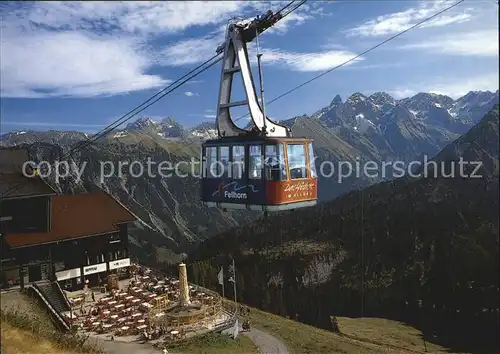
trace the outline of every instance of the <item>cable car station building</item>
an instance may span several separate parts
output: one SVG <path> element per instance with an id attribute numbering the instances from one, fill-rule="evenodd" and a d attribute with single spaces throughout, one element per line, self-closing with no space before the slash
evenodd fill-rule
<path id="1" fill-rule="evenodd" d="M 0 149 L 0 192 L 2 197 L 0 202 L 1 264 L 1 273 L 0 282 L 2 289 L 14 286 L 23 288 L 26 284 L 40 280 L 57 280 L 63 289 L 72 291 L 82 289 L 87 279 L 89 286 L 98 286 L 111 273 L 126 273 L 130 264 L 128 249 L 128 223 L 135 221 L 135 216 L 120 203 L 104 191 L 73 195 L 60 195 L 38 176 L 28 177 L 22 174 L 22 164 L 30 160 L 27 150 L 18 148 Z"/>

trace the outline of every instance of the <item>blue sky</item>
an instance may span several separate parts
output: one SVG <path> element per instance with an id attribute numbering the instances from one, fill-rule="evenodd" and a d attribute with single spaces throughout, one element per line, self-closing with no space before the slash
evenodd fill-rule
<path id="1" fill-rule="evenodd" d="M 0 3 L 2 22 L 0 74 L 1 86 L 1 131 L 58 129 L 62 130 L 97 131 L 213 55 L 218 45 L 224 41 L 224 25 L 229 18 L 236 16 L 248 18 L 264 12 L 269 8 L 278 9 L 288 2 L 275 1 L 269 2 L 198 1 L 182 2 L 89 2 L 72 2 Z M 354 92 L 370 93 L 383 90 L 398 98 L 410 96 L 420 91 L 444 93 L 456 98 L 471 90 L 498 90 L 498 5 L 496 0 L 468 0 L 434 20 L 373 51 L 360 60 L 324 76 L 270 105 L 266 111 L 271 118 L 279 120 L 313 112 L 329 104 L 336 94 L 340 94 L 344 99 Z M 310 1 L 261 36 L 266 102 L 325 70 L 329 69 L 453 3 L 449 1 Z M 214 120 L 219 83 L 220 66 L 215 66 L 140 114 L 155 117 L 173 117 L 186 126 L 193 126 L 207 120 Z M 253 58 L 256 50 L 253 44 L 249 50 Z"/>

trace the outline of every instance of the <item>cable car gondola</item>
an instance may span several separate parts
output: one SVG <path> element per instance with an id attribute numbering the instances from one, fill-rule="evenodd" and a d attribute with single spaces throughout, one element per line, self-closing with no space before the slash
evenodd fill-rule
<path id="1" fill-rule="evenodd" d="M 246 43 L 250 42 L 267 28 L 277 22 L 280 17 L 269 12 L 263 17 L 248 21 L 234 22 L 228 25 L 225 43 L 217 49 L 224 52 L 217 115 L 218 138 L 206 141 L 202 146 L 202 167 L 201 192 L 203 204 L 209 207 L 218 207 L 224 209 L 244 209 L 270 211 L 291 210 L 317 204 L 317 176 L 315 168 L 312 139 L 293 137 L 289 128 L 271 120 L 265 115 L 260 58 L 258 54 L 259 71 L 261 84 L 262 108 L 258 100 L 249 63 Z M 230 107 L 248 106 L 254 126 L 250 131 L 237 127 L 231 119 Z M 233 74 L 241 72 L 247 100 L 239 102 L 230 102 Z"/>

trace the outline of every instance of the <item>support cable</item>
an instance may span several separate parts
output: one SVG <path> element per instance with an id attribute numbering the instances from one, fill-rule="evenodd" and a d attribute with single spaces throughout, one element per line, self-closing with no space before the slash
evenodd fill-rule
<path id="1" fill-rule="evenodd" d="M 58 161 L 70 156 L 77 151 L 86 148 L 100 138 L 106 135 L 120 125 L 129 120 L 155 103 L 187 82 L 213 66 L 222 60 L 221 53 L 218 53 L 171 84 L 157 93 L 141 104 L 134 108 L 82 143 L 80 143 L 75 147 L 58 159 Z M 22 181 L 6 191 L 0 197 L 4 198 L 10 195 L 18 189 L 22 185 L 24 181 Z M 280 20 L 288 15 L 306 2 L 306 0 L 302 0 L 300 3 L 280 17 Z M 279 14 L 293 4 L 295 0 L 289 3 L 275 14 Z M 185 146 L 180 148 L 179 151 L 193 143 L 189 143 Z M 218 59 L 212 62 L 211 61 L 218 57 Z M 195 72 L 200 69 L 202 71 Z"/>

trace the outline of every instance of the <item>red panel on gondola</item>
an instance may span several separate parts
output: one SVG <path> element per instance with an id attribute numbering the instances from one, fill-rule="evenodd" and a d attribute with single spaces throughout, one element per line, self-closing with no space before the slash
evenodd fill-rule
<path id="1" fill-rule="evenodd" d="M 317 200 L 317 185 L 316 180 L 311 178 L 312 179 L 306 179 L 286 181 L 267 181 L 266 186 L 268 204 L 275 205 L 313 200 Z"/>

